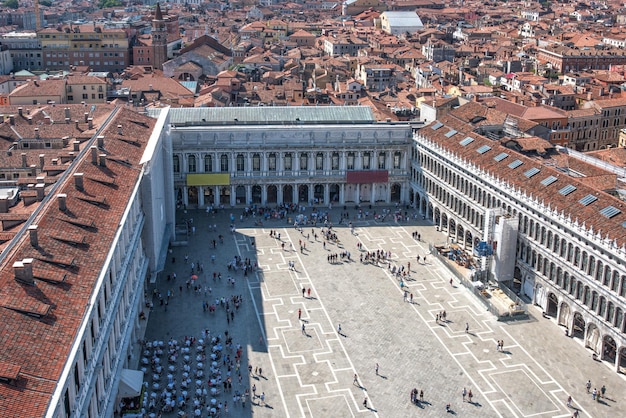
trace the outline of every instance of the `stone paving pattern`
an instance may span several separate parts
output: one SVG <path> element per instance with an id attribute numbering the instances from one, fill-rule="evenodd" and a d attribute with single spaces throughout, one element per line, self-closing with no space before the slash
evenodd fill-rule
<path id="1" fill-rule="evenodd" d="M 528 307 L 532 319 L 507 323 L 498 322 L 471 293 L 457 282 L 442 263 L 429 256 L 425 264 L 416 262 L 416 256 L 428 253 L 428 243 L 444 242 L 446 237 L 420 216 L 406 223 L 389 220 L 381 224 L 370 219 L 354 219 L 354 233 L 345 225 L 338 225 L 340 209 L 333 209 L 330 214 L 340 243 L 322 242 L 319 225 L 313 229 L 319 235 L 316 242 L 309 226 L 300 232 L 283 220 L 270 220 L 259 226 L 252 217 L 239 221 L 240 209 L 225 209 L 212 215 L 200 210 L 178 211 L 178 222 L 192 217 L 196 232 L 189 237 L 189 245 L 173 247 L 165 268 L 154 285 L 164 293 L 170 287 L 174 295 L 166 308 L 156 303 L 147 323 L 146 340 L 182 339 L 186 335 L 199 335 L 202 328 L 209 328 L 214 335 L 228 329 L 235 342 L 246 347 L 242 371 L 249 365 L 263 368 L 263 376 L 243 374 L 243 388 L 256 384 L 257 393 L 266 392 L 265 406 L 255 399 L 253 404 L 229 406 L 230 416 L 285 417 L 341 417 L 373 415 L 383 417 L 446 416 L 445 405 L 449 402 L 455 415 L 469 417 L 571 417 L 575 409 L 565 406 L 569 394 L 582 417 L 624 417 L 626 412 L 622 397 L 626 392 L 626 380 L 606 364 L 591 360 L 591 352 L 582 346 L 582 341 L 566 337 L 553 320 L 543 318 L 539 307 Z M 397 266 L 411 264 L 411 280 L 406 281 L 414 303 L 405 302 L 398 281 L 385 266 L 359 263 L 359 241 L 366 251 L 384 250 L 392 253 L 391 262 Z M 202 301 L 235 294 L 243 294 L 244 302 L 229 325 L 224 312 L 203 313 Z M 245 277 L 241 272 L 232 275 L 236 280 L 234 287 L 226 283 L 227 264 L 236 254 L 258 263 L 258 271 Z M 205 265 L 197 283 L 213 288 L 212 296 L 187 290 L 183 284 L 190 274 L 190 265 L 184 263 L 184 255 Z M 607 398 L 595 403 L 585 389 L 587 378 L 598 388 L 606 384 Z M 349 250 L 352 259 L 329 263 L 326 255 Z M 412 405 L 409 392 L 414 388 L 424 390 L 424 402 Z M 474 393 L 473 403 L 461 401 L 463 386 Z M 229 232 L 229 214 L 235 214 L 236 233 Z M 448 321 L 435 321 L 435 315 L 445 309 Z M 213 283 L 212 271 L 222 272 L 222 281 Z M 305 336 L 297 311 L 301 309 L 307 332 Z M 166 276 L 176 271 L 177 283 L 167 282 Z M 496 340 L 504 339 L 504 351 L 496 351 Z M 271 229 L 282 235 L 280 240 L 269 236 Z M 421 242 L 411 238 L 414 231 L 421 233 Z M 303 297 L 302 288 L 311 289 L 311 297 Z M 299 240 L 306 242 L 306 250 L 299 252 Z M 295 262 L 295 271 L 290 270 L 288 262 Z M 218 235 L 224 235 L 224 244 L 219 244 Z M 212 239 L 218 241 L 216 250 L 212 248 Z M 356 212 L 353 208 L 348 210 L 353 219 Z M 362 403 L 367 396 L 367 409 Z"/>

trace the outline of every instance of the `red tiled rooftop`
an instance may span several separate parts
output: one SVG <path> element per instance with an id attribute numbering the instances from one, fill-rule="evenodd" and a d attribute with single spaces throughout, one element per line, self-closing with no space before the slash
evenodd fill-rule
<path id="1" fill-rule="evenodd" d="M 0 310 L 0 362 L 20 366 L 19 378 L 11 384 L 0 383 L 0 409 L 3 418 L 15 418 L 27 416 L 43 416 L 67 360 L 79 326 L 84 319 L 85 312 L 130 196 L 141 172 L 139 162 L 156 120 L 121 107 L 101 134 L 105 136 L 105 147 L 109 160 L 106 167 L 92 164 L 89 152 L 69 169 L 71 173 L 82 172 L 85 179 L 96 179 L 100 181 L 84 181 L 84 191 L 76 190 L 71 174 L 56 192 L 67 194 L 67 211 L 61 211 L 55 198 L 51 199 L 33 221 L 38 227 L 39 246 L 35 248 L 31 245 L 28 234 L 19 237 L 15 247 L 5 253 L 0 265 L 0 305 L 5 307 Z M 20 284 L 14 277 L 13 262 L 32 257 L 36 286 Z M 105 198 L 108 205 L 95 205 L 88 201 Z M 131 138 L 138 143 L 139 147 L 129 143 L 125 138 Z M 115 163 L 113 159 L 128 161 L 124 164 Z M 118 134 L 118 124 L 122 127 L 122 135 Z M 24 312 L 34 313 L 38 316 L 30 316 Z M 91 225 L 87 229 L 81 223 Z"/>

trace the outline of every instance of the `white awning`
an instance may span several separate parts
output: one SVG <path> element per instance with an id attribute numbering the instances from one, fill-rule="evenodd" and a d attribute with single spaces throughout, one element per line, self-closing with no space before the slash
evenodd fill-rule
<path id="1" fill-rule="evenodd" d="M 143 383 L 144 373 L 141 371 L 127 369 L 123 369 L 121 373 L 120 384 L 119 383 L 118 396 L 121 398 L 127 398 L 139 396 L 141 393 Z"/>

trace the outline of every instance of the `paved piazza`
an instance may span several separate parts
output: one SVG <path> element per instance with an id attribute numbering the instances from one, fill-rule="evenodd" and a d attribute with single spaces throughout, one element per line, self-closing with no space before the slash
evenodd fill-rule
<path id="1" fill-rule="evenodd" d="M 196 229 L 187 246 L 173 247 L 164 271 L 150 290 L 156 286 L 163 295 L 171 288 L 172 296 L 167 306 L 155 302 L 146 329 L 146 340 L 181 340 L 208 328 L 214 336 L 226 331 L 244 348 L 241 389 L 255 385 L 257 395 L 265 392 L 265 404 L 258 399 L 233 406 L 232 397 L 239 384 L 234 377 L 232 391 L 217 398 L 228 403 L 229 417 L 347 417 L 362 416 L 401 417 L 418 416 L 445 417 L 448 402 L 454 415 L 469 417 L 571 417 L 575 409 L 566 407 L 569 394 L 581 417 L 625 417 L 626 380 L 605 364 L 595 361 L 580 340 L 564 337 L 564 330 L 551 319 L 544 319 L 538 307 L 529 307 L 531 320 L 506 323 L 496 321 L 471 292 L 459 284 L 441 262 L 429 256 L 425 264 L 416 262 L 416 255 L 427 255 L 429 242 L 441 243 L 446 237 L 421 218 L 404 223 L 353 219 L 354 235 L 346 225 L 337 225 L 341 210 L 330 211 L 340 243 L 323 242 L 319 228 L 304 227 L 302 234 L 284 220 L 272 220 L 256 226 L 253 217 L 239 221 L 240 209 L 226 209 L 215 215 L 199 211 L 177 212 L 178 222 L 191 218 Z M 414 302 L 405 301 L 399 283 L 386 267 L 360 263 L 357 244 L 362 243 L 363 251 L 390 250 L 392 265 L 410 265 L 412 279 L 406 282 Z M 244 302 L 228 325 L 223 307 L 213 313 L 203 312 L 202 301 L 243 294 Z M 228 272 L 227 264 L 236 254 L 259 264 L 259 270 L 248 274 Z M 200 292 L 185 289 L 190 272 L 190 263 L 199 261 L 205 266 L 195 283 L 204 287 Z M 606 397 L 597 403 L 585 389 L 587 378 L 599 389 L 606 384 Z M 352 259 L 328 263 L 328 255 L 349 251 Z M 424 402 L 411 404 L 410 393 L 413 388 L 424 391 Z M 462 388 L 473 391 L 472 403 L 462 401 Z M 236 217 L 236 233 L 229 232 L 230 213 Z M 446 310 L 446 322 L 434 320 L 437 313 Z M 496 340 L 504 339 L 504 351 L 496 351 Z M 166 279 L 173 271 L 179 276 L 174 284 Z M 222 280 L 213 282 L 213 272 L 221 272 Z M 411 238 L 414 231 L 421 233 L 421 242 Z M 226 282 L 229 274 L 237 280 L 234 286 Z M 281 240 L 269 236 L 271 230 L 281 234 Z M 253 374 L 256 367 L 263 368 L 263 376 Z M 310 296 L 303 297 L 302 288 L 311 289 Z M 300 253 L 300 240 L 306 242 L 306 250 Z M 247 373 L 248 363 L 254 368 L 251 376 Z M 295 262 L 295 272 L 289 268 L 289 262 Z M 212 295 L 206 295 L 206 287 L 212 287 Z M 357 213 L 349 207 L 351 219 Z M 304 334 L 298 312 L 305 324 Z"/>

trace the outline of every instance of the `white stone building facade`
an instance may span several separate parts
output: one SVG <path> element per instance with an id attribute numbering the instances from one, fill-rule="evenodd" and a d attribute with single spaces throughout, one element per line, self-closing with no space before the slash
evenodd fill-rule
<path id="1" fill-rule="evenodd" d="M 410 131 L 406 124 L 377 123 L 368 107 L 289 107 L 171 109 L 171 138 L 173 151 L 174 187 L 178 204 L 190 207 L 259 205 L 266 206 L 289 204 L 312 205 L 398 203 L 408 202 L 408 187 Z"/>
<path id="2" fill-rule="evenodd" d="M 551 167 L 538 165 L 537 160 L 528 158 L 477 134 L 450 116 L 414 132 L 414 146 L 412 150 L 411 200 L 415 206 L 452 240 L 471 252 L 486 235 L 490 214 L 499 212 L 519 219 L 514 280 L 507 285 L 539 306 L 565 328 L 569 337 L 578 338 L 601 359 L 614 365 L 614 370 L 624 373 L 626 368 L 626 249 L 624 245 L 626 206 L 618 199 L 576 180 Z"/>

